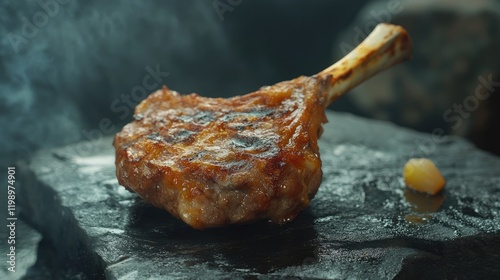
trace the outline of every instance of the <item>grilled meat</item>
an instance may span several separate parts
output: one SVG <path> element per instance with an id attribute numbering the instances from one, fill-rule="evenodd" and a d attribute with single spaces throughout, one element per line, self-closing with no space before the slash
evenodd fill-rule
<path id="1" fill-rule="evenodd" d="M 115 138 L 117 176 L 120 184 L 133 191 L 155 206 L 165 209 L 191 226 L 199 229 L 266 219 L 279 223 L 290 221 L 302 210 L 307 207 L 317 191 L 321 181 L 321 163 L 317 141 L 322 131 L 321 123 L 326 122 L 324 110 L 331 102 L 358 83 L 379 71 L 407 58 L 410 52 L 410 43 L 406 32 L 400 26 L 382 25 L 352 53 L 331 67 L 312 77 L 302 77 L 262 88 L 252 93 L 227 99 L 202 97 L 196 94 L 182 95 L 165 87 L 151 95 L 136 107 L 134 121 L 124 127 Z"/>

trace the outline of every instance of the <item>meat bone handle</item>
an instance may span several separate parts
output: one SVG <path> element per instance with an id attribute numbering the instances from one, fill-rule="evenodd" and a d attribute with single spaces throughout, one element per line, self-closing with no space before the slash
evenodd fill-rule
<path id="1" fill-rule="evenodd" d="M 374 75 L 398 63 L 406 60 L 411 57 L 412 45 L 410 38 L 407 32 L 403 27 L 395 25 L 382 23 L 376 26 L 372 33 L 360 44 L 353 50 L 340 60 L 316 75 L 317 77 L 325 79 L 329 85 L 327 97 L 327 105 L 331 104 L 338 98 L 360 83 Z"/>

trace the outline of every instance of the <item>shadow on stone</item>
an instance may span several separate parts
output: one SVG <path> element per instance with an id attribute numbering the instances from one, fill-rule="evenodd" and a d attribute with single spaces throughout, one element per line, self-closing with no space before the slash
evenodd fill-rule
<path id="1" fill-rule="evenodd" d="M 154 258 L 160 262 L 167 253 L 181 259 L 188 265 L 206 263 L 210 266 L 218 267 L 231 272 L 236 268 L 261 273 L 267 273 L 277 269 L 314 262 L 318 243 L 318 236 L 313 224 L 314 217 L 307 211 L 301 213 L 297 219 L 291 223 L 283 226 L 262 222 L 250 225 L 239 225 L 216 229 L 196 230 L 191 228 L 181 221 L 172 217 L 164 210 L 156 208 L 138 199 L 130 209 L 130 220 L 125 234 L 134 236 L 132 245 L 135 253 L 145 258 Z"/>
<path id="2" fill-rule="evenodd" d="M 420 254 L 416 257 L 406 259 L 401 270 L 395 279 L 448 279 L 452 278 L 457 279 L 491 279 L 495 276 L 500 275 L 500 236 L 497 234 L 488 234 L 471 237 L 467 237 L 449 241 L 435 243 L 421 243 L 425 246 L 416 246 L 429 252 L 428 254 Z"/>

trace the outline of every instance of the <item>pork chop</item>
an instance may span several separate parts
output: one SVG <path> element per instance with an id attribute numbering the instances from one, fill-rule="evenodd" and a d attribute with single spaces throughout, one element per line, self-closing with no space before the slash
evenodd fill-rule
<path id="1" fill-rule="evenodd" d="M 152 94 L 136 107 L 133 121 L 125 126 L 115 137 L 117 176 L 120 184 L 137 193 L 144 199 L 157 207 L 165 209 L 191 226 L 198 229 L 250 222 L 265 219 L 278 223 L 284 223 L 293 219 L 302 210 L 307 207 L 317 191 L 322 177 L 321 162 L 317 140 L 322 131 L 322 124 L 327 121 L 324 112 L 325 108 L 338 97 L 357 84 L 378 72 L 409 57 L 411 45 L 406 31 L 402 27 L 384 24 L 379 26 L 361 45 L 339 62 L 312 77 L 301 77 L 262 88 L 250 94 L 228 98 L 206 98 L 196 94 L 182 95 L 165 87 Z"/>

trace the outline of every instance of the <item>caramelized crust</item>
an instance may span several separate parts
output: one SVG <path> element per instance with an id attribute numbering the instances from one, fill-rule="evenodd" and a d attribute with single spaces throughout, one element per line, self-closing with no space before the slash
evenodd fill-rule
<path id="1" fill-rule="evenodd" d="M 283 223 L 292 219 L 307 206 L 316 193 L 322 177 L 321 166 L 317 142 L 322 130 L 321 126 L 326 120 L 324 110 L 326 106 L 358 84 L 379 72 L 410 57 L 412 46 L 407 32 L 400 26 L 380 23 L 361 44 L 339 61 L 312 77 L 303 77 L 269 86 L 252 93 L 227 99 L 201 97 L 195 94 L 184 96 L 165 88 L 154 93 L 135 108 L 135 121 L 125 126 L 115 138 L 117 176 L 120 184 L 135 192 L 155 206 L 167 209 L 173 216 L 178 217 L 194 228 L 216 227 L 234 223 L 245 223 L 261 219 L 269 219 L 277 223 Z"/>
<path id="2" fill-rule="evenodd" d="M 133 191 L 155 206 L 165 209 L 191 226 L 198 229 L 223 226 L 234 223 L 245 223 L 266 218 L 277 223 L 283 223 L 291 220 L 306 207 L 317 191 L 322 175 L 317 140 L 321 132 L 321 124 L 327 121 L 324 112 L 326 105 L 326 81 L 318 77 L 300 77 L 291 81 L 283 82 L 246 95 L 226 99 L 201 97 L 196 94 L 182 95 L 165 88 L 152 94 L 135 108 L 134 121 L 125 126 L 115 137 L 117 176 L 120 184 Z"/>

